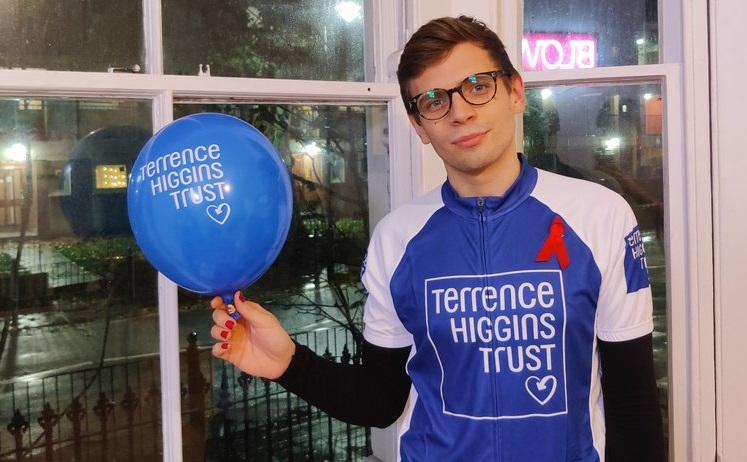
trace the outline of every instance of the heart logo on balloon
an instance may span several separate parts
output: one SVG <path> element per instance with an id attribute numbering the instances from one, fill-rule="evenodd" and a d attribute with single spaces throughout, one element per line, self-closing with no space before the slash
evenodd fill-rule
<path id="1" fill-rule="evenodd" d="M 231 209 L 229 204 L 224 203 L 219 205 L 212 205 L 208 206 L 207 211 L 208 216 L 214 221 L 222 226 L 226 222 L 230 214 Z"/>

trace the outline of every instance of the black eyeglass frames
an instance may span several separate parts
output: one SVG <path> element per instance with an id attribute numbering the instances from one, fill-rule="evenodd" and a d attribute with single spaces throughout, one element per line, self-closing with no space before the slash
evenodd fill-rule
<path id="1" fill-rule="evenodd" d="M 498 76 L 511 76 L 510 72 L 500 69 L 498 70 L 478 73 L 468 76 L 458 86 L 448 89 L 434 88 L 417 95 L 409 101 L 409 106 L 412 113 L 416 112 L 426 120 L 437 120 L 446 116 L 451 108 L 453 93 L 458 93 L 467 102 L 472 105 L 478 106 L 486 104 L 492 100 L 496 93 Z"/>

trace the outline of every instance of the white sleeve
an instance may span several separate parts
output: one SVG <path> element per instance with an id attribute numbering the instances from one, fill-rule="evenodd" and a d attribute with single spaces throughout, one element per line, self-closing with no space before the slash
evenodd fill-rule
<path id="1" fill-rule="evenodd" d="M 364 314 L 364 336 L 366 340 L 375 345 L 388 348 L 399 348 L 412 345 L 413 341 L 412 335 L 401 322 L 392 298 L 390 282 L 392 277 L 405 254 L 409 241 L 420 232 L 433 213 L 444 205 L 441 199 L 441 187 L 437 187 L 420 197 L 390 213 L 380 221 L 373 233 L 362 270 L 361 279 L 368 293 Z"/>
<path id="2" fill-rule="evenodd" d="M 367 255 L 362 270 L 362 281 L 368 293 L 364 311 L 364 336 L 367 341 L 375 345 L 387 348 L 399 348 L 411 345 L 413 341 L 411 335 L 401 322 L 394 307 L 389 284 L 393 272 L 402 256 L 404 249 L 393 248 L 392 238 L 385 242 L 386 229 L 391 220 L 384 219 L 375 229 L 368 248 Z"/>
<path id="3" fill-rule="evenodd" d="M 602 273 L 602 278 L 597 310 L 597 334 L 600 339 L 607 341 L 625 341 L 640 337 L 653 331 L 653 306 L 651 289 L 642 237 L 634 215 L 627 202 L 620 198 L 613 215 L 608 240 L 608 255 L 598 259 Z"/>
<path id="4" fill-rule="evenodd" d="M 653 330 L 652 312 L 653 308 L 651 291 L 642 239 L 634 213 L 623 197 L 608 188 L 592 182 L 569 178 L 539 170 L 539 180 L 536 192 L 549 207 L 562 213 L 563 218 L 590 249 L 601 274 L 601 283 L 596 313 L 596 331 L 599 338 L 606 341 L 626 341 L 646 335 Z"/>

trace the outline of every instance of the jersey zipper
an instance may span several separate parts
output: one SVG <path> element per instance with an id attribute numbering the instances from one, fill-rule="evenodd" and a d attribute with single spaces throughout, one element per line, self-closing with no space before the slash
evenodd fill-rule
<path id="1" fill-rule="evenodd" d="M 486 287 L 489 282 L 487 275 L 489 274 L 488 259 L 487 255 L 489 250 L 487 239 L 487 218 L 485 212 L 485 199 L 482 197 L 478 197 L 477 202 L 479 229 L 479 237 L 483 279 L 483 283 Z M 502 428 L 500 420 L 496 419 L 494 424 L 495 428 L 495 460 L 502 461 Z M 498 376 L 492 381 L 495 387 L 493 400 L 495 408 L 496 415 L 500 415 L 501 402 L 495 397 L 500 396 L 500 381 Z M 492 348 L 497 347 L 493 343 Z"/>
<path id="2" fill-rule="evenodd" d="M 487 259 L 486 255 L 485 228 L 486 219 L 484 211 L 484 207 L 485 199 L 482 197 L 478 197 L 477 200 L 478 211 L 479 231 L 480 246 L 481 254 L 481 258 L 482 268 L 483 274 L 487 274 Z"/>

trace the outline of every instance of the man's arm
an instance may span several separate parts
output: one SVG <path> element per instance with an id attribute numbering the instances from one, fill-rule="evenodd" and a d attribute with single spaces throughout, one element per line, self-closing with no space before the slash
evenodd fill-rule
<path id="1" fill-rule="evenodd" d="M 621 342 L 608 342 L 599 340 L 598 345 L 601 361 L 606 430 L 606 462 L 663 462 L 665 458 L 663 431 L 658 391 L 655 378 L 652 349 L 652 334 L 632 340 Z"/>
<path id="2" fill-rule="evenodd" d="M 332 362 L 317 355 L 305 346 L 297 344 L 294 356 L 286 372 L 276 380 L 280 385 L 335 418 L 353 424 L 366 426 L 385 427 L 391 424 L 402 414 L 409 392 L 411 383 L 405 369 L 411 347 L 394 349 L 379 347 L 364 341 L 362 348 L 362 360 L 360 365 L 343 364 Z"/>
<path id="3" fill-rule="evenodd" d="M 394 422 L 403 411 L 410 390 L 410 381 L 405 368 L 410 348 L 382 348 L 364 341 L 362 348 L 362 363 L 358 365 L 334 363 L 317 355 L 307 348 L 293 341 L 274 315 L 256 303 L 245 300 L 238 290 L 233 301 L 240 316 L 237 320 L 229 316 L 227 307 L 221 297 L 214 297 L 211 301 L 214 325 L 211 329 L 211 336 L 217 341 L 212 350 L 214 356 L 228 361 L 249 375 L 275 380 L 290 391 L 336 418 L 353 424 L 384 427 Z"/>

